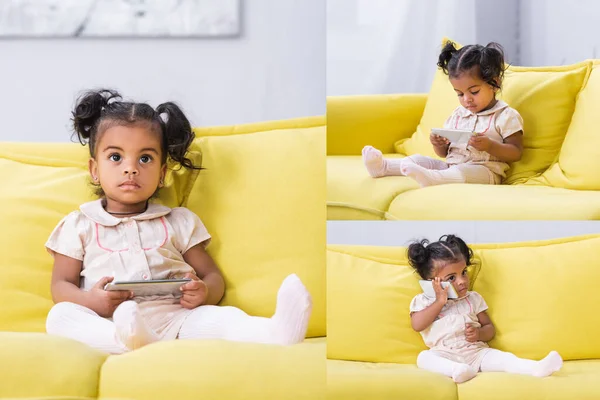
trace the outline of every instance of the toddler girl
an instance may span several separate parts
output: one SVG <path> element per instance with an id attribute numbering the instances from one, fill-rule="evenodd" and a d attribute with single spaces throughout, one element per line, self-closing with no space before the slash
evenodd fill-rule
<path id="1" fill-rule="evenodd" d="M 462 383 L 476 376 L 477 372 L 508 372 L 542 377 L 550 375 L 562 368 L 562 359 L 558 353 L 552 350 L 541 362 L 518 358 L 514 354 L 489 348 L 487 344 L 495 335 L 495 327 L 486 312 L 488 308 L 482 296 L 473 291 L 469 291 L 469 278 L 466 271 L 472 262 L 473 252 L 462 239 L 452 235 L 441 236 L 439 241 L 431 243 L 425 240 L 411 244 L 408 249 L 408 256 L 410 264 L 424 280 L 432 280 L 436 298 L 428 297 L 423 293 L 414 297 L 410 305 L 411 324 L 414 330 L 421 333 L 425 343 L 430 349 L 420 353 L 417 359 L 417 367 L 449 376 L 457 383 Z M 441 282 L 450 282 L 458 294 L 458 299 L 448 299 L 448 288 L 442 288 Z"/>
<path id="2" fill-rule="evenodd" d="M 90 152 L 89 171 L 99 199 L 82 205 L 63 219 L 54 230 L 45 246 L 54 258 L 51 291 L 55 304 L 47 318 L 47 332 L 74 339 L 106 352 L 119 354 L 159 340 L 182 339 L 221 339 L 258 343 L 291 344 L 303 341 L 312 307 L 311 297 L 296 275 L 287 276 L 278 292 L 276 310 L 272 318 L 253 317 L 236 308 L 216 306 L 224 294 L 224 281 L 220 271 L 205 249 L 211 238 L 200 218 L 186 208 L 169 208 L 150 201 L 163 185 L 168 161 L 186 168 L 197 168 L 185 155 L 194 137 L 189 121 L 177 105 L 167 102 L 154 109 L 147 104 L 121 101 L 119 93 L 109 90 L 90 91 L 80 98 L 72 114 L 74 130 L 82 144 L 88 143 Z M 188 278 L 193 280 L 181 286 L 181 295 L 134 297 L 129 291 L 105 291 L 104 286 L 113 280 L 155 280 Z"/>
<path id="3" fill-rule="evenodd" d="M 501 87 L 505 67 L 502 47 L 494 42 L 486 46 L 476 45 L 469 45 L 457 50 L 452 42 L 447 42 L 439 56 L 438 65 L 447 74 L 461 105 L 448 117 L 443 128 L 467 130 L 474 133 L 466 144 L 451 143 L 447 138 L 431 134 L 430 140 L 437 155 L 446 159 L 445 161 L 420 155 L 414 155 L 403 158 L 383 158 L 381 151 L 369 146 L 363 147 L 362 156 L 368 172 L 374 178 L 396 175 L 412 176 L 421 186 L 426 186 L 450 183 L 500 184 L 509 168 L 509 163 L 521 160 L 522 150 L 523 121 L 519 113 L 503 101 L 496 99 L 496 93 Z"/>

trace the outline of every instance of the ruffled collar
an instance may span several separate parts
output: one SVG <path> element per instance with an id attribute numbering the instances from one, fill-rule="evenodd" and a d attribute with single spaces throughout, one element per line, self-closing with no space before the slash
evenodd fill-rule
<path id="1" fill-rule="evenodd" d="M 115 226 L 122 222 L 126 222 L 130 220 L 135 220 L 139 221 L 144 220 L 149 220 L 165 216 L 171 212 L 171 208 L 162 205 L 150 203 L 146 211 L 145 212 L 131 217 L 119 218 L 108 213 L 104 208 L 102 199 L 97 200 L 82 204 L 80 207 L 80 211 L 94 222 L 104 226 Z"/>

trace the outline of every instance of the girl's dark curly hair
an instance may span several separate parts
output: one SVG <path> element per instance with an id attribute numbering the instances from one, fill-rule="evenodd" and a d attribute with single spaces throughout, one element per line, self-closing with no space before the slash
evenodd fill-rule
<path id="1" fill-rule="evenodd" d="M 107 89 L 102 89 L 85 92 L 78 100 L 72 113 L 73 129 L 80 143 L 84 145 L 89 144 L 90 157 L 96 157 L 96 145 L 104 132 L 111 127 L 118 126 L 128 126 L 145 123 L 152 129 L 161 134 L 162 164 L 166 163 L 169 159 L 186 168 L 193 169 L 198 169 L 186 155 L 187 151 L 195 136 L 192 130 L 190 123 L 182 111 L 175 103 L 169 102 L 161 104 L 155 109 L 145 103 L 137 103 L 121 101 L 121 96 L 118 92 Z"/>
<path id="2" fill-rule="evenodd" d="M 436 242 L 431 243 L 426 239 L 414 242 L 410 244 L 407 251 L 410 264 L 423 279 L 430 279 L 433 274 L 436 261 L 457 262 L 464 260 L 467 266 L 472 266 L 473 252 L 462 239 L 454 235 L 444 235 Z"/>
<path id="3" fill-rule="evenodd" d="M 497 43 L 491 42 L 485 46 L 479 45 L 467 45 L 458 50 L 455 46 L 455 43 L 448 41 L 444 46 L 439 56 L 437 65 L 451 78 L 455 78 L 463 73 L 476 68 L 480 78 L 487 83 L 500 90 L 505 69 L 503 47 Z"/>

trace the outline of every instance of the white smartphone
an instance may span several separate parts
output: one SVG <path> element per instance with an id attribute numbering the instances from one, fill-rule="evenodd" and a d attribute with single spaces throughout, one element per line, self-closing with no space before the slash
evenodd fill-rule
<path id="1" fill-rule="evenodd" d="M 433 289 L 433 280 L 419 280 L 419 283 L 423 291 L 427 297 L 436 298 L 434 287 Z M 449 287 L 448 292 L 448 298 L 453 299 L 458 298 L 458 294 L 450 282 L 441 282 L 442 288 Z"/>
<path id="2" fill-rule="evenodd" d="M 104 289 L 108 291 L 129 291 L 133 292 L 134 296 L 172 295 L 179 298 L 181 295 L 180 287 L 184 284 L 191 281 L 191 279 L 186 278 L 184 279 L 149 280 L 131 281 L 114 281 L 105 285 Z"/>
<path id="3" fill-rule="evenodd" d="M 471 136 L 475 135 L 472 131 L 466 130 L 451 129 L 435 128 L 431 128 L 431 134 L 438 135 L 447 138 L 451 143 L 460 144 L 467 144 Z"/>

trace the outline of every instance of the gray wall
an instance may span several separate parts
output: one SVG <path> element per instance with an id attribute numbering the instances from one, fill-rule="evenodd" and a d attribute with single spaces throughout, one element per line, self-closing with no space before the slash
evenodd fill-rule
<path id="1" fill-rule="evenodd" d="M 392 246 L 402 246 L 415 239 L 426 238 L 430 240 L 435 240 L 445 234 L 456 234 L 469 243 L 494 243 L 549 239 L 595 233 L 600 233 L 600 221 L 327 221 L 327 240 L 329 244 L 346 244 Z"/>
<path id="2" fill-rule="evenodd" d="M 2 122 L 0 141 L 70 141 L 69 118 L 74 99 L 82 89 L 101 86 L 117 88 L 126 96 L 138 101 L 146 101 L 155 106 L 167 100 L 177 101 L 184 109 L 195 126 L 226 125 L 325 114 L 325 5 L 323 0 L 244 0 L 243 5 L 243 35 L 237 39 L 205 40 L 201 39 L 169 40 L 165 39 L 111 40 L 92 39 L 0 40 L 0 115 Z"/>
<path id="3" fill-rule="evenodd" d="M 588 58 L 600 58 L 600 2 L 596 0 L 578 0 L 574 1 L 556 0 L 521 0 L 520 13 L 521 50 L 520 54 L 522 65 L 562 65 L 582 61 Z"/>

